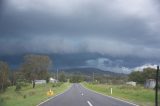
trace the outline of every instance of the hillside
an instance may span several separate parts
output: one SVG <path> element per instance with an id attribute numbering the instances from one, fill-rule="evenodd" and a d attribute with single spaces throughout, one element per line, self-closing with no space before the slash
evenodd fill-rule
<path id="1" fill-rule="evenodd" d="M 108 71 L 100 70 L 102 69 L 92 68 L 72 68 L 70 69 L 65 69 L 59 70 L 60 72 L 64 71 L 65 73 L 72 74 L 76 74 L 77 73 L 85 75 L 91 76 L 93 73 L 97 75 L 110 76 L 126 76 L 126 74 L 118 73 Z"/>

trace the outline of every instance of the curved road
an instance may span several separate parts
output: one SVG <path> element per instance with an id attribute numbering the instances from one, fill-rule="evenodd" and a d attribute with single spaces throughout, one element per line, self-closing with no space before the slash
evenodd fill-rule
<path id="1" fill-rule="evenodd" d="M 104 96 L 100 94 L 95 93 L 85 88 L 79 84 L 73 84 L 71 88 L 69 90 L 62 94 L 40 105 L 41 106 L 136 106 L 136 105 L 125 102 L 115 99 L 114 99 L 110 97 Z"/>

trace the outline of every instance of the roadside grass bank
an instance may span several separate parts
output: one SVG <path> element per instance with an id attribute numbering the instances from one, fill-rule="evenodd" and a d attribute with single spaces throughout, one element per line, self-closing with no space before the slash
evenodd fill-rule
<path id="1" fill-rule="evenodd" d="M 51 90 L 49 89 L 53 90 L 54 94 L 54 96 L 63 92 L 68 88 L 69 88 L 71 84 L 70 83 L 66 83 L 58 84 L 57 85 L 52 83 L 47 83 L 49 84 L 36 85 L 35 89 L 34 87 L 33 89 L 31 84 L 30 84 L 25 87 L 22 87 L 22 89 L 18 91 L 15 91 L 15 88 L 17 87 L 13 86 L 8 88 L 7 89 L 4 93 L 0 93 L 0 106 L 35 106 L 49 98 L 51 97 L 47 96 L 47 91 Z"/>
<path id="2" fill-rule="evenodd" d="M 106 95 L 115 97 L 120 99 L 125 100 L 129 102 L 131 102 L 141 106 L 154 106 L 155 93 L 154 90 L 150 89 L 145 89 L 144 87 L 137 85 L 139 86 L 133 87 L 135 86 L 121 85 L 114 85 L 100 84 L 96 84 L 88 83 L 85 82 L 81 84 L 90 89 Z M 111 93 L 111 87 L 112 89 L 112 96 Z"/>

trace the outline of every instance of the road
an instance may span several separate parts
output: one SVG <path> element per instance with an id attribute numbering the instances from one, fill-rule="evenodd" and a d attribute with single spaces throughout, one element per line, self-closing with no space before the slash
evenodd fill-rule
<path id="1" fill-rule="evenodd" d="M 69 90 L 62 94 L 40 105 L 41 106 L 137 106 L 133 104 L 132 104 L 122 101 L 106 96 L 104 96 L 100 94 L 98 94 L 87 89 L 82 86 L 83 85 L 77 84 L 73 84 L 71 88 Z"/>

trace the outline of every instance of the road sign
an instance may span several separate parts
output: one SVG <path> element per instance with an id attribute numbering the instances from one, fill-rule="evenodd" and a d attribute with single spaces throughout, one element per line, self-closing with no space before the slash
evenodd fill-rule
<path id="1" fill-rule="evenodd" d="M 53 96 L 54 94 L 52 90 L 51 89 L 47 92 L 47 96 Z"/>

